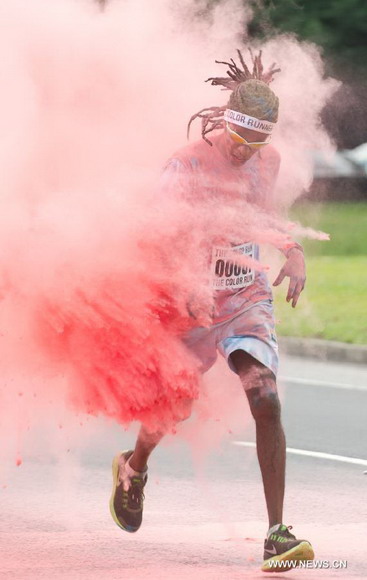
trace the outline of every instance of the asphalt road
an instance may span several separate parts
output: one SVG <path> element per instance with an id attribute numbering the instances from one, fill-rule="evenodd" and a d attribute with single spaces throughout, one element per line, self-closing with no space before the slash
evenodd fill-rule
<path id="1" fill-rule="evenodd" d="M 231 398 L 236 410 L 223 404 L 223 413 L 207 421 L 205 414 L 208 406 L 198 407 L 195 419 L 183 425 L 178 436 L 169 438 L 151 459 L 144 524 L 137 534 L 127 535 L 115 525 L 109 515 L 108 504 L 111 483 L 110 462 L 117 449 L 131 447 L 134 435 L 103 421 L 93 421 L 79 430 L 75 422 L 59 436 L 42 427 L 18 469 L 10 462 L 1 470 L 0 553 L 0 578 L 22 580 L 48 579 L 83 580 L 152 579 L 229 580 L 264 577 L 260 570 L 263 540 L 266 529 L 265 507 L 255 449 L 234 443 L 239 441 L 249 444 L 254 441 L 253 427 L 245 401 L 234 376 L 224 375 L 220 370 L 213 373 L 212 382 L 217 385 L 212 394 L 214 408 L 229 381 L 227 399 Z M 367 368 L 290 358 L 283 361 L 280 390 L 283 403 L 283 418 L 289 448 L 341 456 L 340 460 L 288 453 L 285 523 L 293 525 L 296 534 L 313 542 L 317 559 L 322 562 L 347 561 L 347 569 L 330 568 L 298 570 L 276 576 L 289 578 L 366 578 L 367 498 L 367 418 Z M 349 463 L 347 458 L 356 458 L 357 464 Z"/>

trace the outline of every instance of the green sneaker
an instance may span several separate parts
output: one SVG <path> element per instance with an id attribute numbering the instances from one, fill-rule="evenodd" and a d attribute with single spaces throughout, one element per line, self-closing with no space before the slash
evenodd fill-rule
<path id="1" fill-rule="evenodd" d="M 142 522 L 144 494 L 143 490 L 147 480 L 147 470 L 141 473 L 132 476 L 127 472 L 126 463 L 133 453 L 131 450 L 119 453 L 114 457 L 112 465 L 113 485 L 110 503 L 110 509 L 112 517 L 117 525 L 124 530 L 132 533 L 138 530 Z"/>
<path id="2" fill-rule="evenodd" d="M 306 540 L 300 540 L 290 533 L 291 526 L 279 525 L 278 529 L 270 534 L 265 541 L 264 546 L 264 561 L 261 569 L 265 572 L 284 572 L 296 567 L 302 561 L 314 560 L 314 552 L 310 543 Z"/>

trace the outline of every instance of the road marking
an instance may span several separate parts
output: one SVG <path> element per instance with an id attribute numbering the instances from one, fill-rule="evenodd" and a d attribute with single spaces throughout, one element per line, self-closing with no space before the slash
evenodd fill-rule
<path id="1" fill-rule="evenodd" d="M 280 381 L 303 385 L 312 385 L 330 387 L 349 390 L 367 391 L 367 387 L 366 386 L 335 382 L 319 380 L 319 379 L 304 378 L 284 376 L 280 375 L 279 378 Z"/>
<path id="2" fill-rule="evenodd" d="M 357 465 L 367 466 L 367 460 L 365 459 L 356 458 L 338 455 L 321 452 L 304 450 L 300 449 L 291 448 L 287 447 L 286 450 L 289 453 L 299 455 L 319 458 L 342 462 L 349 463 Z M 233 444 L 235 445 L 254 448 L 256 447 L 256 443 L 252 442 L 240 441 L 234 441 Z"/>

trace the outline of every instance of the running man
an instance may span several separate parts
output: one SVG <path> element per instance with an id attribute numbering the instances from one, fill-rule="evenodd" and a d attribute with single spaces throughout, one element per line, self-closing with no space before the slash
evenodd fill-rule
<path id="1" fill-rule="evenodd" d="M 213 248 L 211 267 L 216 310 L 211 328 L 196 327 L 182 339 L 200 361 L 202 372 L 206 372 L 215 362 L 218 350 L 226 359 L 229 366 L 238 376 L 245 391 L 256 426 L 257 451 L 263 482 L 269 522 L 269 526 L 264 546 L 263 571 L 278 571 L 274 562 L 281 561 L 289 562 L 288 569 L 295 565 L 290 561 L 311 560 L 315 556 L 309 541 L 297 539 L 290 531 L 291 527 L 283 524 L 283 508 L 286 446 L 276 382 L 278 366 L 278 351 L 275 333 L 271 290 L 265 274 L 233 263 L 233 251 L 258 260 L 259 252 L 257 245 L 247 240 L 234 240 L 231 248 Z M 163 173 L 162 184 L 172 184 L 175 191 L 186 189 L 193 197 L 214 196 L 218 203 L 228 203 L 228 195 L 245 196 L 246 201 L 267 211 L 277 208 L 273 195 L 280 162 L 280 156 L 270 143 L 272 131 L 278 119 L 278 98 L 268 86 L 278 69 L 263 70 L 261 52 L 252 58 L 252 71 L 247 67 L 239 50 L 240 67 L 234 61 L 221 63 L 228 66 L 227 76 L 209 79 L 213 85 L 219 85 L 231 91 L 227 106 L 204 109 L 192 117 L 189 124 L 196 118 L 201 118 L 203 139 L 178 151 L 168 162 Z M 110 503 L 112 518 L 124 531 L 136 532 L 141 525 L 148 458 L 165 433 L 151 434 L 142 426 L 134 449 L 117 454 L 113 462 L 113 490 Z M 305 267 L 302 247 L 295 241 L 285 249 L 279 248 L 285 256 L 285 262 L 274 282 L 274 287 L 289 277 L 289 285 L 286 300 L 295 307 L 305 283 Z M 215 134 L 210 141 L 207 135 L 214 130 Z"/>

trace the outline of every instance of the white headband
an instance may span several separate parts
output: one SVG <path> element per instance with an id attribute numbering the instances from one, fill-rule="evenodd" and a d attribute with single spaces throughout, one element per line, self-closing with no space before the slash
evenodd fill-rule
<path id="1" fill-rule="evenodd" d="M 224 118 L 227 122 L 235 124 L 243 127 L 247 129 L 267 134 L 271 134 L 276 124 L 269 121 L 264 120 L 260 120 L 251 116 L 234 111 L 230 109 L 226 109 L 224 114 Z"/>

